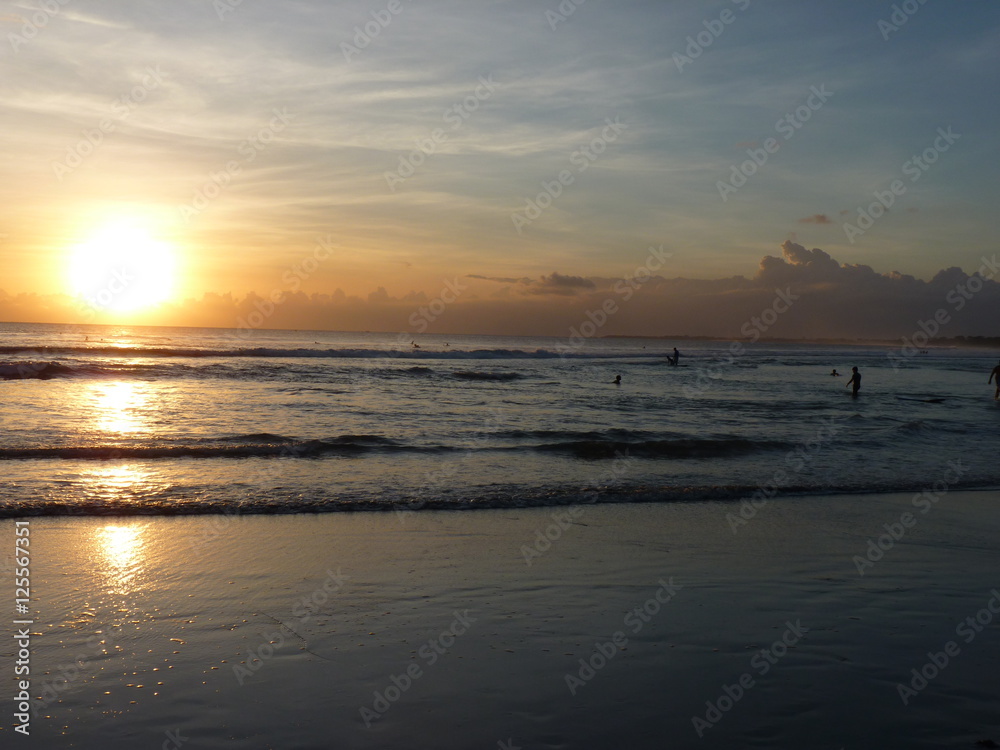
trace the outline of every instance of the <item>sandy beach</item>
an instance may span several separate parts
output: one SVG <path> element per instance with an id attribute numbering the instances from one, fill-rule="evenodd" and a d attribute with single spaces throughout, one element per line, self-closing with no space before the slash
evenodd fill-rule
<path id="1" fill-rule="evenodd" d="M 911 494 L 774 499 L 734 533 L 727 515 L 740 512 L 737 503 L 603 505 L 548 509 L 228 517 L 86 518 L 31 518 L 30 737 L 14 733 L 11 716 L 18 708 L 8 680 L 4 746 L 47 748 L 332 748 L 421 747 L 461 748 L 694 747 L 968 747 L 1000 737 L 996 677 L 1000 662 L 997 492 L 952 492 L 924 505 Z M 3 662 L 11 679 L 17 649 L 7 646 Z M 5 537 L 13 549 L 14 521 L 3 521 Z"/>

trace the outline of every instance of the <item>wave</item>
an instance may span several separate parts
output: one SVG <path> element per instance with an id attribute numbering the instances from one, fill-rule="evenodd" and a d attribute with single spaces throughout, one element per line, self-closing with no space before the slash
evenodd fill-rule
<path id="1" fill-rule="evenodd" d="M 25 361 L 21 362 L 0 363 L 0 379 L 8 380 L 23 379 L 33 379 L 46 380 L 59 377 L 65 377 L 79 373 L 76 369 L 53 362 L 43 362 Z"/>
<path id="2" fill-rule="evenodd" d="M 681 435 L 673 436 L 662 431 L 655 432 L 622 428 L 610 428 L 605 430 L 588 430 L 584 431 L 572 430 L 533 429 L 535 430 L 520 429 L 500 430 L 493 434 L 501 437 L 519 439 L 535 438 L 549 440 L 553 439 L 570 440 L 613 440 L 628 441 L 654 438 L 674 437 L 681 438 Z"/>
<path id="3" fill-rule="evenodd" d="M 366 435 L 347 435 L 323 439 L 302 440 L 268 433 L 201 439 L 196 444 L 122 445 L 50 446 L 14 447 L 0 448 L 0 460 L 57 459 L 89 460 L 207 458 L 231 459 L 236 458 L 318 458 L 327 456 L 354 455 L 377 452 L 442 452 L 452 449 L 442 446 L 408 446 L 380 436 Z"/>
<path id="4" fill-rule="evenodd" d="M 598 439 L 576 440 L 544 444 L 536 447 L 541 451 L 568 454 L 578 458 L 593 459 L 625 456 L 643 458 L 668 458 L 677 459 L 700 458 L 719 458 L 742 455 L 769 450 L 789 449 L 793 444 L 776 441 L 757 441 L 735 438 L 723 439 L 699 439 L 620 441 Z"/>
<path id="5" fill-rule="evenodd" d="M 409 453 L 425 454 L 506 452 L 536 452 L 562 455 L 585 460 L 598 460 L 625 457 L 659 459 L 726 458 L 770 450 L 787 449 L 792 444 L 772 441 L 756 441 L 738 438 L 710 439 L 639 439 L 633 434 L 627 439 L 612 439 L 605 433 L 565 433 L 540 431 L 537 436 L 572 438 L 540 443 L 507 444 L 499 443 L 470 447 L 465 444 L 409 444 L 376 435 L 347 435 L 318 439 L 302 439 L 271 433 L 259 433 L 197 439 L 191 444 L 122 444 L 6 447 L 0 449 L 0 460 L 42 460 L 46 459 L 107 460 L 123 459 L 146 460 L 191 458 L 211 459 L 284 458 L 314 459 L 327 457 Z"/>
<path id="6" fill-rule="evenodd" d="M 521 378 L 521 374 L 513 372 L 497 372 L 497 373 L 473 371 L 457 371 L 452 373 L 455 378 L 464 380 L 505 382 L 515 380 Z"/>
<path id="7" fill-rule="evenodd" d="M 34 379 L 41 380 L 78 377 L 107 378 L 136 378 L 170 376 L 178 377 L 194 372 L 194 368 L 176 363 L 168 365 L 154 365 L 133 363 L 65 364 L 54 362 L 17 361 L 13 362 L 0 362 L 0 380 Z M 204 375 L 219 376 L 219 372 L 210 368 L 203 368 Z"/>
<path id="8" fill-rule="evenodd" d="M 185 377 L 252 379 L 286 379 L 288 372 L 287 367 L 281 364 L 236 367 L 217 363 L 193 366 L 174 363 L 157 365 L 130 363 L 71 365 L 49 362 L 23 361 L 0 363 L 0 379 L 10 380 L 21 379 L 35 379 L 44 380 L 79 377 L 94 378 L 140 378 Z M 516 380 L 523 376 L 517 372 L 454 371 L 451 376 L 461 380 L 502 382 Z M 426 366 L 415 365 L 407 368 L 380 369 L 366 374 L 384 377 L 429 376 L 435 374 L 435 370 Z M 305 389 L 281 389 L 296 392 Z"/>
<path id="9" fill-rule="evenodd" d="M 241 444 L 253 443 L 276 444 L 280 444 L 295 443 L 295 438 L 267 432 L 239 435 L 225 436 L 218 438 L 204 438 L 199 442 L 210 442 L 214 441 L 225 442 L 229 442 Z"/>
<path id="10" fill-rule="evenodd" d="M 40 496 L 29 500 L 0 498 L 0 518 L 52 516 L 157 516 L 200 515 L 209 516 L 272 515 L 366 511 L 403 512 L 525 508 L 607 504 L 740 503 L 750 498 L 760 487 L 754 485 L 700 486 L 585 487 L 473 487 L 464 492 L 449 496 L 414 493 L 341 495 L 272 489 L 264 492 L 246 492 L 244 488 L 233 487 L 229 497 L 220 495 L 218 487 L 190 488 L 187 493 L 175 490 L 136 495 L 128 498 L 67 497 L 64 491 L 55 496 Z M 880 486 L 839 485 L 822 487 L 802 485 L 782 487 L 781 497 L 797 497 L 806 503 L 809 498 L 839 495 L 902 493 L 920 490 L 921 484 L 904 484 Z M 231 520 L 224 518 L 212 523 L 212 527 L 195 544 L 217 535 Z M 952 489 L 997 491 L 993 486 L 959 482 Z"/>
<path id="11" fill-rule="evenodd" d="M 300 348 L 236 347 L 227 349 L 182 347 L 76 346 L 59 347 L 49 346 L 30 348 L 0 345 L 0 355 L 28 357 L 59 357 L 80 356 L 168 358 L 302 358 L 418 360 L 523 360 L 556 359 L 664 359 L 661 353 L 555 351 L 541 348 L 532 350 L 502 349 L 447 350 L 437 351 L 421 349 L 394 350 L 369 348 L 332 348 L 328 349 Z"/>
<path id="12" fill-rule="evenodd" d="M 273 490 L 222 497 L 214 487 L 208 492 L 195 491 L 196 500 L 180 495 L 151 494 L 138 497 L 97 499 L 90 497 L 38 497 L 27 502 L 0 500 L 0 518 L 44 516 L 81 516 L 276 515 L 362 511 L 401 512 L 552 507 L 617 503 L 649 503 L 733 501 L 748 497 L 757 487 L 708 487 L 647 488 L 634 490 L 591 488 L 512 488 L 494 487 L 474 488 L 473 492 L 446 497 L 416 493 L 393 495 L 386 493 L 375 496 L 341 496 L 292 494 Z"/>

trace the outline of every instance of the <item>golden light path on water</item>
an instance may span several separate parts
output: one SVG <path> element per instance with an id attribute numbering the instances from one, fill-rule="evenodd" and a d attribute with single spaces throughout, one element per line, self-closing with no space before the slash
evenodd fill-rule
<path id="1" fill-rule="evenodd" d="M 107 447 L 109 461 L 88 462 L 81 470 L 81 479 L 88 497 L 117 504 L 134 503 L 143 490 L 156 483 L 155 473 L 141 464 L 115 458 L 114 448 L 126 447 L 134 441 L 143 442 L 145 435 L 155 434 L 155 423 L 160 415 L 161 407 L 148 383 L 124 381 L 99 381 L 87 384 L 79 396 L 76 406 L 91 444 Z"/>
<path id="2" fill-rule="evenodd" d="M 90 397 L 90 407 L 94 414 L 94 429 L 103 432 L 120 435 L 137 433 L 148 429 L 147 424 L 148 411 L 155 408 L 151 401 L 150 394 L 138 383 L 124 382 L 92 383 Z"/>

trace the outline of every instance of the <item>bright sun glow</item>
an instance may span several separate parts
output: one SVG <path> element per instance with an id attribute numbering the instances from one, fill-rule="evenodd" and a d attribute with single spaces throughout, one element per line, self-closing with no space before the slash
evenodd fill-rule
<path id="1" fill-rule="evenodd" d="M 69 281 L 73 293 L 82 297 L 87 304 L 99 311 L 126 312 L 152 307 L 167 300 L 174 293 L 175 251 L 170 245 L 154 238 L 147 230 L 134 224 L 122 222 L 104 228 L 87 241 L 74 248 L 69 263 Z"/>

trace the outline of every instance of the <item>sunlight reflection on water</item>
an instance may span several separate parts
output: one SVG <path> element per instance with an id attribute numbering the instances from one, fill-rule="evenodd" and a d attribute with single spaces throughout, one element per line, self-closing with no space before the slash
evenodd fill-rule
<path id="1" fill-rule="evenodd" d="M 150 395 L 141 383 L 122 382 L 94 383 L 90 396 L 90 407 L 94 412 L 94 427 L 107 433 L 130 434 L 148 430 L 148 412 L 155 409 L 151 402 Z"/>

